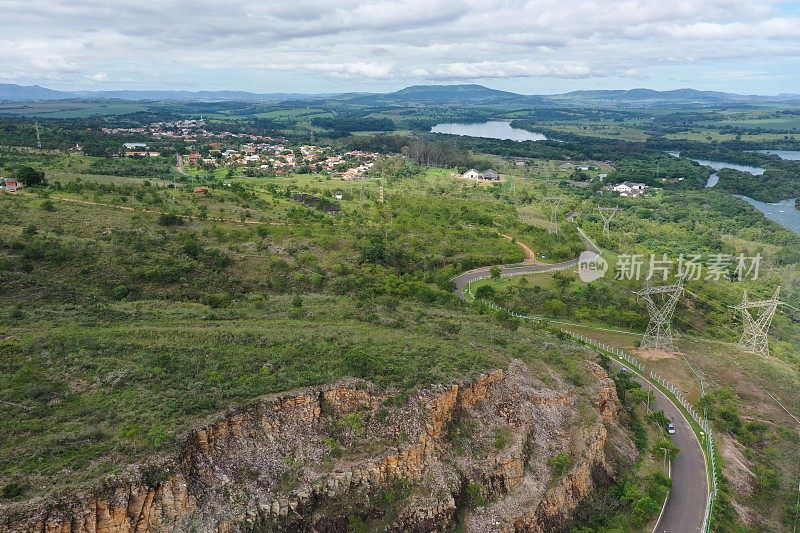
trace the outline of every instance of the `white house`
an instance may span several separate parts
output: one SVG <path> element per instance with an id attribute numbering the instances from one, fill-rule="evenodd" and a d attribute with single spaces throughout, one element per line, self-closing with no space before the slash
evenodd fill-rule
<path id="1" fill-rule="evenodd" d="M 622 196 L 637 196 L 641 194 L 646 190 L 647 186 L 643 183 L 625 181 L 612 187 L 612 190 L 619 193 Z"/>
<path id="2" fill-rule="evenodd" d="M 478 180 L 483 178 L 483 175 L 475 169 L 470 169 L 463 174 L 462 173 L 462 177 L 465 178 Z"/>

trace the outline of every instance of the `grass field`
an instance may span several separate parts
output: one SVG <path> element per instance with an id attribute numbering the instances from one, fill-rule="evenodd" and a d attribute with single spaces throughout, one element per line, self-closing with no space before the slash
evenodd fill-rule
<path id="1" fill-rule="evenodd" d="M 774 133 L 743 134 L 739 135 L 728 133 L 722 133 L 717 130 L 701 130 L 697 131 L 689 131 L 678 133 L 673 133 L 663 136 L 668 139 L 680 139 L 703 142 L 720 142 L 738 140 L 746 142 L 761 142 L 791 140 L 800 140 L 800 135 L 796 134 Z"/>
<path id="2" fill-rule="evenodd" d="M 327 118 L 335 116 L 332 112 L 317 108 L 307 108 L 299 108 L 281 109 L 259 113 L 253 116 L 259 118 L 263 118 L 279 120 L 289 119 L 293 120 L 301 118 Z"/>
<path id="3" fill-rule="evenodd" d="M 46 118 L 83 118 L 95 115 L 121 115 L 148 110 L 147 104 L 138 104 L 134 102 L 70 101 L 45 101 L 47 102 L 23 103 L 0 103 L 0 115 L 6 114 L 20 116 L 30 116 Z"/>
<path id="4" fill-rule="evenodd" d="M 559 123 L 545 123 L 544 125 L 549 128 L 560 131 L 593 137 L 597 137 L 637 142 L 646 141 L 649 137 L 645 130 L 634 125 L 628 126 L 614 122 L 592 122 L 587 124 Z"/>

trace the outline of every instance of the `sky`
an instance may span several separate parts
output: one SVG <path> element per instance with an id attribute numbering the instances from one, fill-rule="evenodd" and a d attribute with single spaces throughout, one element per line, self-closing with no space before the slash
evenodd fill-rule
<path id="1" fill-rule="evenodd" d="M 104 0 L 0 0 L 0 83 L 36 84 L 62 90 L 166 89 L 322 93 L 357 91 L 381 92 L 424 83 L 474 83 L 527 94 L 548 94 L 574 90 L 646 87 L 661 90 L 687 87 L 751 94 L 800 93 L 800 1 L 703 0 L 592 0 L 312 0 L 241 2 L 222 0 L 119 2 Z"/>

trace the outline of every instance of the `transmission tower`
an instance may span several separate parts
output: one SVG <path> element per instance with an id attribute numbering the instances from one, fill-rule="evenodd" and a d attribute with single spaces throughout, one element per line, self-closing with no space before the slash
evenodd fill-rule
<path id="1" fill-rule="evenodd" d="M 551 210 L 550 225 L 547 231 L 552 234 L 558 235 L 559 231 L 557 220 L 557 211 L 560 204 L 563 198 L 557 197 L 548 197 L 544 199 L 550 203 Z"/>
<path id="2" fill-rule="evenodd" d="M 35 128 L 37 141 L 37 148 L 40 149 L 42 148 L 41 138 L 40 134 L 40 130 L 39 126 L 38 121 L 34 123 Z"/>
<path id="3" fill-rule="evenodd" d="M 646 301 L 650 320 L 640 347 L 642 349 L 660 349 L 671 353 L 675 352 L 671 327 L 671 319 L 678 301 L 684 291 L 683 280 L 679 279 L 677 283 L 672 285 L 654 286 L 647 285 L 644 289 L 635 293 Z"/>
<path id="4" fill-rule="evenodd" d="M 781 287 L 777 287 L 771 299 L 754 301 L 749 300 L 745 291 L 742 303 L 732 308 L 741 311 L 742 319 L 744 323 L 744 330 L 738 345 L 740 349 L 748 353 L 760 355 L 769 356 L 768 333 L 772 320 L 779 305 L 788 305 L 778 300 Z M 754 315 L 751 310 L 762 310 Z"/>
<path id="5" fill-rule="evenodd" d="M 616 213 L 618 209 L 618 206 L 612 207 L 599 207 L 598 205 L 597 209 L 599 212 L 604 224 L 603 227 L 603 235 L 605 236 L 610 233 L 610 223 L 613 217 Z"/>

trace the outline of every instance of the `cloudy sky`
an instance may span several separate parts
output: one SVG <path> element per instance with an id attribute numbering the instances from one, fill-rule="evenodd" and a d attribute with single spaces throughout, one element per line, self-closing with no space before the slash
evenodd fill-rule
<path id="1" fill-rule="evenodd" d="M 524 93 L 551 93 L 577 89 L 649 87 L 659 89 L 687 87 L 759 94 L 800 93 L 800 1 L 740 0 L 557 0 L 263 0 L 259 2 L 210 1 L 0 0 L 0 82 L 41 85 L 59 89 L 231 89 L 267 92 L 391 91 L 415 83 L 476 83 Z"/>

